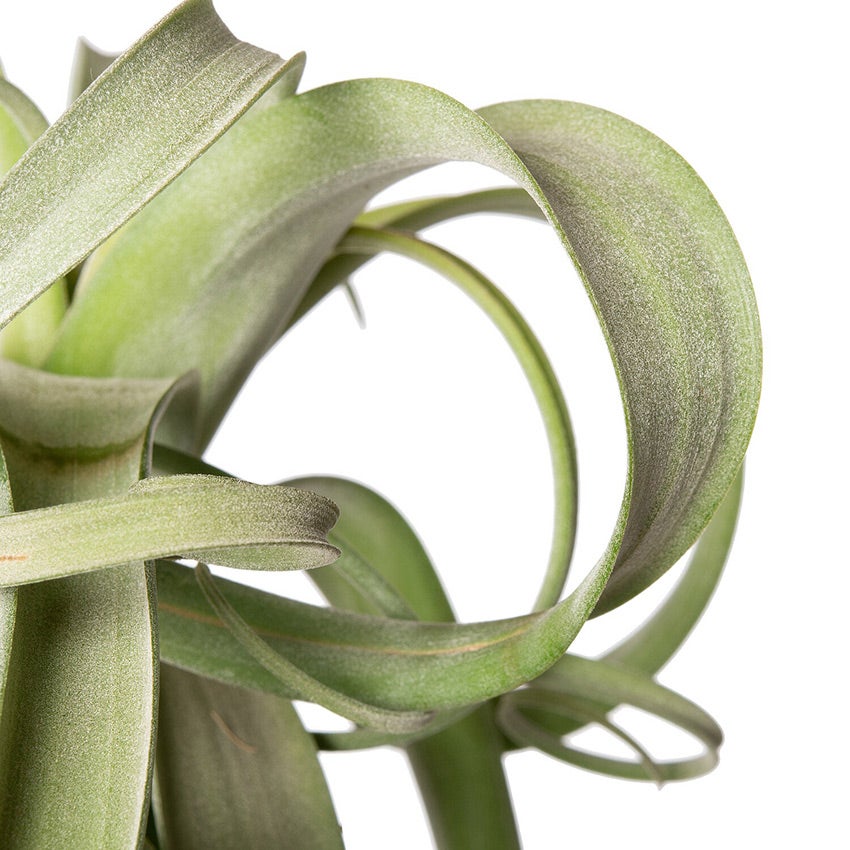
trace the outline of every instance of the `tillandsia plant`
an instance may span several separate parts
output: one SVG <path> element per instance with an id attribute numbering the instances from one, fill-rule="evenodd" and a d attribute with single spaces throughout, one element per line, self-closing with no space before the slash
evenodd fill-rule
<path id="1" fill-rule="evenodd" d="M 80 49 L 70 109 L 51 127 L 20 89 L 0 78 L 0 266 L 0 445 L 0 843 L 5 848 L 337 848 L 344 844 L 316 752 L 394 744 L 408 753 L 440 848 L 499 850 L 519 845 L 502 763 L 505 752 L 530 746 L 590 770 L 659 783 L 698 776 L 715 765 L 722 734 L 710 715 L 654 679 L 703 612 L 726 558 L 738 509 L 743 458 L 754 420 L 760 386 L 760 335 L 750 280 L 735 238 L 711 194 L 684 160 L 646 130 L 598 108 L 553 100 L 504 103 L 474 112 L 429 87 L 386 79 L 345 82 L 298 94 L 303 56 L 287 60 L 233 38 L 206 0 L 187 0 L 118 59 Z M 527 374 L 546 425 L 556 489 L 552 554 L 533 610 L 505 620 L 459 624 L 424 548 L 400 513 L 378 493 L 348 480 L 320 476 L 265 486 L 239 480 L 204 462 L 204 450 L 254 365 L 292 325 L 369 259 L 388 251 L 418 261 L 464 290 L 499 328 Z M 534 334 L 505 295 L 474 267 L 419 235 L 432 224 L 479 211 L 532 216 L 549 223 L 581 275 L 613 360 L 625 410 L 630 464 L 620 514 L 607 545 L 571 593 L 563 595 L 577 525 L 577 474 L 571 423 L 558 380 Z M 636 596 L 693 547 L 689 562 L 672 594 L 642 627 L 600 658 L 566 652 L 583 624 Z M 374 195 L 405 176 L 447 160 L 473 161 L 502 171 L 517 187 L 368 208 Z M 658 762 L 611 717 L 621 704 L 652 712 L 692 733 L 704 747 L 700 755 Z M 308 570 L 330 606 L 309 605 L 212 576 L 207 564 L 255 570 Z M 633 749 L 633 760 L 582 751 L 568 735 L 598 723 Z M 352 721 L 349 732 L 305 732 L 290 700 L 312 701 Z"/>

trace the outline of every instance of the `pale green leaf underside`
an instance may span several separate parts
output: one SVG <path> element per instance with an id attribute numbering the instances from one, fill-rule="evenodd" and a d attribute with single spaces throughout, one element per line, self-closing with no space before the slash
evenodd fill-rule
<path id="1" fill-rule="evenodd" d="M 75 265 L 210 145 L 268 85 L 285 72 L 300 74 L 301 57 L 286 65 L 279 57 L 235 39 L 214 12 L 209 0 L 187 0 L 100 76 L 74 103 L 67 114 L 38 140 L 0 186 L 0 323 L 4 324 L 51 283 Z"/>
<path id="2" fill-rule="evenodd" d="M 146 560 L 169 555 L 203 559 L 220 565 L 251 569 L 307 569 L 332 562 L 339 553 L 324 537 L 338 515 L 333 503 L 315 494 L 283 487 L 254 485 L 244 481 L 209 476 L 179 476 L 142 480 L 125 495 L 15 513 L 1 519 L 2 549 L 0 553 L 0 585 L 19 585 L 88 572 L 133 561 Z"/>

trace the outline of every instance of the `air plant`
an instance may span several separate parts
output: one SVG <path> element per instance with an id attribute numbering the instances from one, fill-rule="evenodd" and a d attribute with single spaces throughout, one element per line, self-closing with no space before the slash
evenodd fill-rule
<path id="1" fill-rule="evenodd" d="M 519 845 L 501 760 L 511 748 L 533 747 L 589 770 L 658 783 L 698 776 L 715 765 L 722 732 L 707 713 L 654 679 L 706 606 L 727 555 L 739 504 L 742 462 L 754 420 L 760 384 L 760 337 L 753 291 L 738 245 L 714 198 L 690 167 L 662 141 L 624 118 L 587 105 L 552 101 L 507 102 L 474 112 L 432 88 L 388 79 L 344 82 L 297 94 L 304 56 L 287 60 L 233 38 L 206 0 L 187 0 L 116 61 L 85 47 L 79 53 L 71 108 L 51 127 L 21 90 L 0 78 L 0 165 L 9 172 L 0 186 L 0 443 L 2 450 L 0 549 L 0 838 L 3 848 L 327 848 L 344 846 L 316 751 L 394 744 L 408 753 L 440 847 L 497 850 Z M 555 528 L 548 567 L 533 610 L 505 620 L 459 624 L 426 552 L 406 520 L 386 499 L 362 484 L 325 475 L 265 486 L 239 480 L 202 460 L 206 447 L 256 363 L 287 330 L 371 257 L 392 252 L 422 263 L 469 295 L 501 331 L 526 373 L 545 423 L 555 476 Z M 572 592 L 562 598 L 576 533 L 577 477 L 571 422 L 557 378 L 538 339 L 508 298 L 474 266 L 423 238 L 422 229 L 478 211 L 530 216 L 548 222 L 581 275 L 611 354 L 625 410 L 630 464 L 620 514 L 607 545 Z M 636 596 L 694 547 L 673 593 L 643 626 L 601 657 L 589 659 L 567 652 L 583 624 Z M 473 161 L 502 171 L 517 187 L 369 208 L 375 194 L 410 174 L 448 160 Z M 659 762 L 611 718 L 617 705 L 634 705 L 677 724 L 703 743 L 701 755 Z M 206 564 L 254 570 L 308 570 L 330 606 L 313 606 L 215 577 Z M 631 760 L 582 751 L 568 735 L 599 723 L 634 750 Z M 347 732 L 307 732 L 290 700 L 312 701 L 353 722 Z"/>

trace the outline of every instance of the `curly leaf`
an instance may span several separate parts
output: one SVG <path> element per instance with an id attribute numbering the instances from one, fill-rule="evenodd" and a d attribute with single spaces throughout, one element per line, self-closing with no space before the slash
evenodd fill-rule
<path id="1" fill-rule="evenodd" d="M 550 557 L 542 587 L 535 604 L 536 608 L 543 609 L 556 603 L 563 589 L 572 555 L 577 521 L 577 475 L 574 438 L 569 413 L 554 371 L 537 338 L 514 306 L 497 287 L 476 269 L 443 249 L 403 233 L 359 227 L 353 227 L 338 248 L 343 253 L 364 253 L 368 255 L 381 251 L 394 252 L 418 261 L 452 281 L 481 307 L 498 328 L 510 345 L 524 371 L 533 391 L 544 421 L 550 448 L 555 486 L 554 534 L 550 549 Z"/>
<path id="2" fill-rule="evenodd" d="M 628 676 L 642 678 L 646 687 L 652 687 L 652 678 L 681 646 L 706 607 L 720 576 L 729 551 L 740 504 L 743 476 L 740 472 L 732 487 L 693 550 L 685 571 L 673 590 L 655 612 L 630 636 L 601 657 L 598 662 L 612 669 L 625 668 Z M 616 701 L 597 702 L 590 713 L 575 705 L 582 699 L 582 684 L 575 692 L 574 657 L 564 656 L 526 689 L 521 700 L 512 700 L 505 731 L 518 744 L 541 745 L 549 753 L 573 762 L 577 752 L 562 745 L 561 738 L 577 730 L 589 722 L 608 723 L 607 714 L 619 705 Z M 686 762 L 687 767 L 664 768 L 662 777 L 652 774 L 657 779 L 686 778 L 709 769 L 716 759 L 716 753 L 708 757 Z M 611 772 L 608 760 L 584 759 L 579 766 Z M 581 661 L 592 670 L 596 660 Z M 500 711 L 500 719 L 508 716 Z"/>
<path id="3" fill-rule="evenodd" d="M 197 367 L 201 374 L 202 446 L 213 431 L 248 371 L 287 325 L 333 245 L 372 195 L 404 175 L 448 159 L 473 160 L 501 170 L 531 194 L 579 267 L 605 333 L 620 381 L 630 441 L 630 467 L 621 514 L 598 569 L 580 590 L 582 617 L 620 604 L 665 571 L 693 543 L 728 488 L 742 460 L 754 419 L 760 384 L 760 333 L 749 277 L 734 236 L 710 193 L 688 165 L 658 138 L 624 119 L 588 106 L 547 101 L 506 104 L 475 114 L 433 89 L 389 80 L 362 80 L 334 85 L 293 97 L 247 117 L 101 251 L 90 266 L 85 287 L 48 362 L 55 370 L 152 375 Z M 139 339 L 152 328 L 174 344 L 158 355 Z M 187 250 L 176 256 L 164 234 L 192 234 Z M 614 573 L 600 603 L 609 571 Z"/>
<path id="4" fill-rule="evenodd" d="M 559 663 L 559 675 L 543 686 L 520 690 L 504 696 L 499 702 L 498 721 L 508 736 L 521 745 L 532 745 L 554 756 L 591 770 L 630 779 L 648 779 L 659 782 L 697 777 L 711 770 L 717 762 L 717 751 L 722 741 L 722 733 L 714 720 L 695 704 L 644 676 L 613 664 L 566 655 Z M 606 704 L 627 704 L 643 709 L 679 726 L 699 739 L 706 750 L 698 756 L 670 762 L 655 762 L 634 742 L 607 718 Z M 595 722 L 604 725 L 635 748 L 640 758 L 637 762 L 612 758 L 582 751 L 564 744 L 560 736 L 528 720 L 522 710 L 542 710 L 564 714 L 583 723 Z"/>

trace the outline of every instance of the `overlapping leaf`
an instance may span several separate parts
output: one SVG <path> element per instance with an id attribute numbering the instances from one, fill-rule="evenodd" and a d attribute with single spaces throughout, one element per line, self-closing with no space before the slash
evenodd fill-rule
<path id="1" fill-rule="evenodd" d="M 153 752 L 156 688 L 155 608 L 150 574 L 140 561 L 115 569 L 2 591 L 4 624 L 0 630 L 5 686 L 0 707 L 0 828 L 5 846 L 17 848 L 55 848 L 71 846 L 134 847 L 141 841 Z M 140 475 L 150 422 L 173 382 L 62 378 L 0 360 L 0 432 L 16 505 L 20 509 L 121 491 Z M 63 548 L 72 541 L 54 536 L 54 545 Z M 17 611 L 9 611 L 14 596 Z M 16 513 L 4 518 L 15 522 Z"/>
<path id="2" fill-rule="evenodd" d="M 367 613 L 377 606 L 388 616 L 418 617 L 424 620 L 452 622 L 454 616 L 440 581 L 420 541 L 400 513 L 382 497 L 356 482 L 324 477 L 304 479 L 292 483 L 310 488 L 334 499 L 341 509 L 341 519 L 331 536 L 342 552 L 339 563 L 310 574 L 333 605 Z M 501 758 L 503 747 L 502 736 L 495 727 L 490 704 L 458 717 L 451 711 L 436 719 L 418 736 L 387 738 L 386 742 L 404 745 L 422 795 L 437 846 L 489 850 L 510 850 L 520 846 Z M 370 730 L 359 729 L 348 733 L 320 736 L 320 743 L 341 748 L 379 742 Z M 357 580 L 366 567 L 386 580 L 392 597 L 382 588 L 370 594 L 373 584 Z M 400 602 L 407 610 L 399 615 Z"/>
<path id="3" fill-rule="evenodd" d="M 3 697 L 0 733 L 0 820 L 4 845 L 19 847 L 130 847 L 142 843 L 147 808 L 156 698 L 156 654 L 150 576 L 142 563 L 3 592 Z M 285 67 L 277 57 L 237 41 L 228 33 L 206 0 L 189 0 L 141 41 L 51 129 L 44 133 L 0 187 L 0 314 L 5 322 L 78 261 L 210 144 Z M 46 375 L 23 379 L 4 366 L 2 432 L 17 506 L 23 509 L 114 494 L 136 479 L 143 467 L 144 439 L 159 399 L 174 381 L 141 382 L 138 392 L 125 381 L 116 393 L 114 382 L 59 381 Z M 4 339 L 4 352 L 26 363 L 39 363 L 57 322 L 45 322 L 42 298 Z M 7 149 L 7 165 L 44 129 L 33 107 L 3 80 L 1 116 L 20 137 L 20 150 Z M 39 339 L 19 333 L 23 325 L 34 325 Z M 297 77 L 301 59 L 287 67 Z M 7 603 L 17 599 L 17 617 Z"/>
<path id="4" fill-rule="evenodd" d="M 209 0 L 187 0 L 117 61 L 77 99 L 67 114 L 39 139 L 0 187 L 0 322 L 5 323 L 57 278 L 73 267 L 110 233 L 134 213 L 206 148 L 282 73 L 300 74 L 301 57 L 286 65 L 279 57 L 235 39 L 215 14 Z"/>
<path id="5" fill-rule="evenodd" d="M 203 433 L 209 435 L 250 367 L 288 322 L 316 270 L 355 213 L 376 190 L 408 173 L 446 159 L 472 159 L 500 169 L 527 189 L 546 213 L 578 264 L 605 331 L 620 379 L 630 436 L 631 468 L 622 515 L 589 593 L 600 594 L 610 569 L 615 573 L 602 605 L 606 608 L 625 600 L 671 565 L 694 540 L 725 493 L 741 461 L 752 425 L 759 386 L 759 328 L 747 273 L 734 237 L 711 195 L 689 167 L 661 141 L 627 121 L 592 107 L 552 102 L 503 105 L 482 113 L 518 150 L 521 157 L 481 118 L 434 90 L 395 81 L 356 81 L 307 92 L 249 116 L 98 254 L 50 361 L 51 368 L 157 375 L 177 367 L 201 370 Z M 151 326 L 174 344 L 159 356 L 143 343 Z M 163 234 L 191 233 L 178 253 Z M 142 311 L 117 310 L 129 301 Z M 174 280 L 185 282 L 175 295 Z"/>

